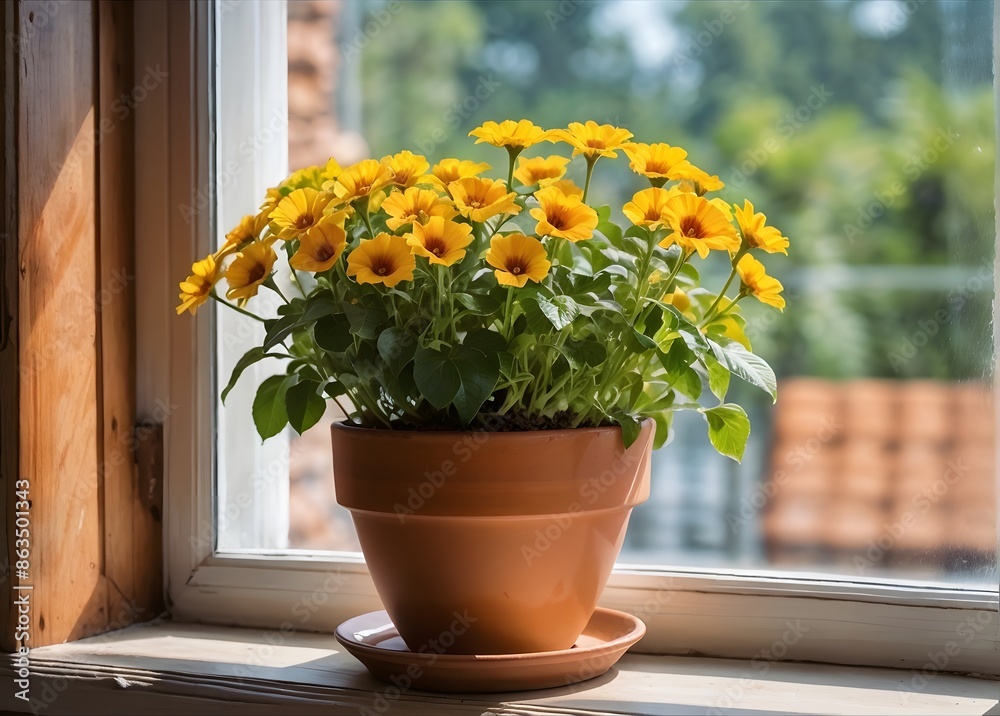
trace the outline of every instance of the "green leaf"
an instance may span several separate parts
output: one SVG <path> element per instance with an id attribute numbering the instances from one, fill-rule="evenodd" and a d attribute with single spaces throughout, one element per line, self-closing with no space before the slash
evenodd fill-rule
<path id="1" fill-rule="evenodd" d="M 221 399 L 224 404 L 228 395 L 234 387 L 240 377 L 247 367 L 267 357 L 284 358 L 284 355 L 267 353 L 262 347 L 255 346 L 245 353 L 237 363 L 232 372 L 228 383 L 221 395 Z"/>
<path id="2" fill-rule="evenodd" d="M 498 332 L 483 328 L 479 328 L 468 332 L 462 342 L 463 346 L 480 351 L 486 354 L 493 353 L 502 353 L 508 351 L 508 346 L 506 340 Z"/>
<path id="3" fill-rule="evenodd" d="M 280 318 L 269 324 L 262 346 L 265 351 L 281 342 L 298 327 L 300 320 L 299 315 L 287 315 Z"/>
<path id="4" fill-rule="evenodd" d="M 671 428 L 673 417 L 673 411 L 661 411 L 652 416 L 655 422 L 656 428 L 654 439 L 654 449 L 659 449 L 670 442 L 673 436 Z"/>
<path id="5" fill-rule="evenodd" d="M 350 325 L 345 315 L 337 314 L 320 318 L 315 322 L 313 330 L 315 343 L 321 349 L 330 353 L 343 353 L 352 345 L 354 340 L 350 330 Z"/>
<path id="6" fill-rule="evenodd" d="M 721 363 L 710 354 L 705 354 L 704 361 L 707 369 L 709 385 L 711 392 L 720 400 L 724 400 L 726 394 L 730 383 L 730 372 L 727 366 Z"/>
<path id="7" fill-rule="evenodd" d="M 300 435 L 313 426 L 321 419 L 325 412 L 326 402 L 318 393 L 319 383 L 311 380 L 305 380 L 297 383 L 288 388 L 285 395 L 285 406 L 289 423 Z"/>
<path id="8" fill-rule="evenodd" d="M 634 353 L 644 353 L 657 348 L 657 344 L 652 339 L 641 333 L 631 326 L 627 326 L 623 332 L 623 337 L 626 347 Z"/>
<path id="9" fill-rule="evenodd" d="M 720 453 L 737 461 L 741 461 L 750 432 L 750 422 L 745 412 L 740 406 L 733 404 L 725 404 L 714 408 L 702 410 L 708 424 L 708 435 L 712 444 Z"/>
<path id="10" fill-rule="evenodd" d="M 763 390 L 771 395 L 774 401 L 777 397 L 777 383 L 775 375 L 770 366 L 760 357 L 746 350 L 738 341 L 720 338 L 719 343 L 709 341 L 713 348 L 719 347 L 730 370 L 745 381 Z"/>
<path id="11" fill-rule="evenodd" d="M 488 295 L 479 293 L 455 293 L 454 298 L 475 315 L 491 315 L 497 313 L 503 304 L 498 300 Z"/>
<path id="12" fill-rule="evenodd" d="M 340 304 L 331 296 L 325 294 L 321 294 L 308 299 L 302 318 L 302 322 L 312 322 L 323 317 L 339 312 Z"/>
<path id="13" fill-rule="evenodd" d="M 686 367 L 679 372 L 673 380 L 673 388 L 678 392 L 692 400 L 696 401 L 700 398 L 703 387 L 703 383 L 701 377 L 696 370 L 691 367 Z"/>
<path id="14" fill-rule="evenodd" d="M 604 363 L 607 358 L 607 350 L 603 343 L 594 338 L 584 340 L 570 339 L 565 342 L 564 347 L 566 353 L 578 364 L 586 364 L 592 366 L 599 366 Z"/>
<path id="15" fill-rule="evenodd" d="M 530 332 L 536 335 L 543 335 L 552 331 L 552 325 L 540 307 L 538 301 L 538 297 L 526 297 L 519 299 L 518 303 L 524 313 L 528 328 Z"/>
<path id="16" fill-rule="evenodd" d="M 558 331 L 570 325 L 580 312 L 579 305 L 568 295 L 559 295 L 549 299 L 539 295 L 536 300 L 541 311 L 549 321 Z"/>
<path id="17" fill-rule="evenodd" d="M 382 332 L 378 338 L 377 347 L 379 353 L 388 366 L 393 375 L 398 375 L 404 366 L 413 359 L 417 345 L 417 337 L 401 328 L 391 327 Z"/>
<path id="18" fill-rule="evenodd" d="M 624 446 L 628 449 L 638 438 L 641 431 L 641 422 L 633 416 L 620 411 L 614 411 L 610 417 L 621 427 Z"/>
<path id="19" fill-rule="evenodd" d="M 278 434 L 288 422 L 288 418 L 285 402 L 285 395 L 290 384 L 297 380 L 296 376 L 275 375 L 270 377 L 263 382 L 257 391 L 252 408 L 252 413 L 255 425 L 261 438 L 265 440 Z"/>
<path id="20" fill-rule="evenodd" d="M 613 245 L 621 245 L 622 237 L 622 232 L 619 226 L 607 220 L 603 220 L 598 223 L 595 230 L 606 236 Z"/>
<path id="21" fill-rule="evenodd" d="M 437 350 L 429 348 L 419 347 L 415 352 L 414 378 L 417 386 L 423 396 L 437 409 L 443 409 L 452 403 L 462 386 L 462 378 L 457 366 L 450 358 Z"/>
<path id="22" fill-rule="evenodd" d="M 470 423 L 487 399 L 492 395 L 500 376 L 500 361 L 497 353 L 485 354 L 478 350 L 459 346 L 455 351 L 453 361 L 458 370 L 461 380 L 461 386 L 453 400 L 456 409 L 463 424 Z"/>
<path id="23" fill-rule="evenodd" d="M 351 332 L 366 340 L 374 340 L 378 334 L 378 327 L 385 322 L 388 316 L 384 308 L 378 304 L 366 306 L 344 302 L 343 307 L 351 326 Z"/>

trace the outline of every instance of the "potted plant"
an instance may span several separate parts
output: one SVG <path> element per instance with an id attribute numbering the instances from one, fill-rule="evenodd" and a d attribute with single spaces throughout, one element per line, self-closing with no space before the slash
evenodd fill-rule
<path id="1" fill-rule="evenodd" d="M 689 162 L 681 147 L 633 142 L 628 130 L 589 122 L 548 131 L 523 120 L 485 123 L 470 135 L 506 151 L 505 178 L 489 178 L 490 165 L 452 157 L 434 164 L 408 151 L 342 168 L 335 161 L 297 171 L 268 193 L 259 212 L 245 217 L 217 252 L 196 263 L 181 287 L 179 314 L 214 299 L 261 321 L 267 336 L 240 360 L 222 394 L 223 401 L 247 366 L 270 356 L 287 360 L 286 372 L 262 382 L 252 412 L 261 439 L 272 437 L 289 425 L 300 434 L 322 418 L 328 398 L 337 402 L 349 420 L 332 428 L 337 500 L 350 509 L 379 595 L 404 640 L 414 652 L 444 633 L 452 633 L 446 652 L 503 654 L 569 649 L 589 620 L 620 549 L 631 508 L 648 497 L 650 451 L 668 441 L 673 413 L 691 409 L 705 416 L 710 441 L 720 453 L 740 460 L 751 427 L 743 408 L 724 401 L 732 373 L 775 396 L 775 377 L 765 362 L 751 352 L 739 306 L 748 296 L 782 309 L 781 283 L 766 274 L 759 255 L 786 251 L 788 241 L 747 201 L 740 207 L 711 196 L 724 184 Z M 623 222 L 589 195 L 594 168 L 621 153 L 638 176 L 636 193 L 621 209 Z M 713 252 L 727 259 L 732 269 L 720 291 L 700 286 L 699 262 Z M 281 297 L 276 316 L 260 317 L 248 305 L 263 287 Z M 527 158 L 521 152 L 546 141 L 571 153 Z M 582 165 L 582 188 L 565 177 L 573 160 Z M 228 285 L 224 299 L 216 290 L 223 277 Z"/>

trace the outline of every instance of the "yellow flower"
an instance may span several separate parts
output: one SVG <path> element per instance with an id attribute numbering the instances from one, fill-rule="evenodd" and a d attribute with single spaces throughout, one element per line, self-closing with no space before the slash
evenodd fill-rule
<path id="1" fill-rule="evenodd" d="M 430 263 L 449 266 L 463 259 L 466 254 L 466 247 L 472 243 L 472 227 L 467 224 L 451 221 L 439 216 L 429 217 L 426 223 L 414 223 L 411 233 L 406 235 L 406 241 L 414 254 L 428 258 Z"/>
<path id="2" fill-rule="evenodd" d="M 680 180 L 680 186 L 683 191 L 694 193 L 702 197 L 708 192 L 722 189 L 724 184 L 717 175 L 711 175 L 685 160 L 678 163 L 671 171 L 668 177 L 672 180 Z"/>
<path id="3" fill-rule="evenodd" d="M 493 237 L 485 256 L 487 262 L 495 268 L 495 275 L 499 285 L 522 287 L 530 280 L 540 282 L 547 274 L 551 266 L 543 246 L 539 240 L 517 233 L 505 235 L 497 235 Z"/>
<path id="4" fill-rule="evenodd" d="M 763 303 L 770 305 L 782 310 L 785 306 L 785 299 L 780 295 L 783 288 L 782 284 L 776 279 L 766 274 L 763 264 L 748 254 L 742 257 L 737 264 L 737 271 L 740 277 L 743 289 L 749 294 L 754 296 Z"/>
<path id="5" fill-rule="evenodd" d="M 591 238 L 599 220 L 596 210 L 583 203 L 580 196 L 567 196 L 556 186 L 550 186 L 537 191 L 534 195 L 540 204 L 539 208 L 531 209 L 530 215 L 537 220 L 535 233 L 540 236 L 545 235 L 567 239 L 574 242 Z"/>
<path id="6" fill-rule="evenodd" d="M 266 190 L 266 194 L 264 202 L 259 207 L 262 214 L 269 215 L 273 211 L 284 197 L 278 187 L 271 187 Z"/>
<path id="7" fill-rule="evenodd" d="M 682 289 L 676 288 L 673 292 L 664 296 L 663 301 L 677 308 L 683 313 L 687 311 L 690 307 L 690 298 Z"/>
<path id="8" fill-rule="evenodd" d="M 679 193 L 668 199 L 664 211 L 665 222 L 673 232 L 660 242 L 660 246 L 668 247 L 675 243 L 687 250 L 696 250 L 703 259 L 712 249 L 736 252 L 741 245 L 735 229 L 720 210 L 702 197 L 689 193 Z"/>
<path id="9" fill-rule="evenodd" d="M 395 192 L 391 194 L 382 202 L 381 207 L 389 217 L 386 222 L 388 228 L 394 231 L 407 224 L 424 221 L 430 217 L 437 216 L 449 219 L 454 217 L 457 213 L 452 204 L 447 198 L 440 196 L 432 190 L 415 187 L 411 187 L 402 192 Z"/>
<path id="10" fill-rule="evenodd" d="M 412 280 L 416 262 L 405 239 L 385 233 L 380 233 L 375 238 L 361 241 L 358 247 L 353 250 L 348 257 L 347 275 L 354 277 L 359 284 L 372 283 L 380 283 L 392 287 L 405 280 Z"/>
<path id="11" fill-rule="evenodd" d="M 191 269 L 192 273 L 185 281 L 180 282 L 179 287 L 181 292 L 179 296 L 181 303 L 176 309 L 178 315 L 188 310 L 192 315 L 196 314 L 197 308 L 207 301 L 215 285 L 220 278 L 219 267 L 214 256 L 209 256 L 204 259 L 193 264 Z"/>
<path id="12" fill-rule="evenodd" d="M 576 185 L 573 181 L 568 179 L 554 180 L 550 180 L 542 179 L 539 184 L 544 188 L 550 186 L 558 188 L 567 196 L 579 196 L 582 200 L 583 194 L 583 189 Z"/>
<path id="13" fill-rule="evenodd" d="M 403 188 L 411 187 L 419 183 L 425 183 L 430 180 L 425 174 L 430 166 L 428 162 L 424 156 L 414 154 L 407 149 L 399 153 L 382 158 L 382 162 L 388 165 L 393 174 L 392 183 Z"/>
<path id="14" fill-rule="evenodd" d="M 613 158 L 618 156 L 616 150 L 622 148 L 633 135 L 626 129 L 615 127 L 609 124 L 599 125 L 591 120 L 583 124 L 576 122 L 569 124 L 568 129 L 552 130 L 549 136 L 549 141 L 563 141 L 573 146 L 573 157 L 583 153 L 590 162 L 600 156 Z"/>
<path id="15" fill-rule="evenodd" d="M 632 200 L 624 205 L 623 212 L 628 219 L 635 225 L 644 226 L 655 229 L 660 227 L 666 220 L 665 210 L 668 201 L 679 193 L 673 190 L 667 190 L 656 187 L 651 187 L 640 191 L 633 195 Z"/>
<path id="16" fill-rule="evenodd" d="M 477 163 L 467 160 L 460 160 L 453 158 L 447 158 L 434 165 L 431 170 L 432 174 L 442 187 L 464 178 L 474 177 L 492 167 L 486 163 Z"/>
<path id="17" fill-rule="evenodd" d="M 341 211 L 334 214 L 324 216 L 316 225 L 301 237 L 298 249 L 289 262 L 292 268 L 302 271 L 321 272 L 331 269 L 343 252 L 346 245 L 346 233 L 344 228 L 347 212 Z"/>
<path id="18" fill-rule="evenodd" d="M 655 185 L 660 186 L 668 179 L 672 178 L 671 173 L 674 168 L 685 159 L 687 153 L 684 149 L 663 143 L 648 144 L 642 143 L 631 143 L 622 148 L 630 160 L 630 168 L 637 173 L 649 178 Z"/>
<path id="19" fill-rule="evenodd" d="M 493 121 L 488 121 L 470 132 L 469 136 L 477 137 L 476 144 L 486 142 L 497 147 L 506 147 L 517 152 L 534 145 L 547 138 L 548 132 L 533 124 L 530 120 L 524 119 L 519 121 L 507 120 L 500 123 Z"/>
<path id="20" fill-rule="evenodd" d="M 266 242 L 254 242 L 238 253 L 235 260 L 231 263 L 225 273 L 226 280 L 230 287 L 226 295 L 231 300 L 238 299 L 243 303 L 251 297 L 256 295 L 259 287 L 270 275 L 277 256 L 270 243 Z"/>
<path id="21" fill-rule="evenodd" d="M 515 202 L 516 192 L 508 192 L 505 181 L 469 177 L 458 180 L 449 184 L 449 190 L 459 213 L 475 222 L 482 222 L 491 217 L 500 214 L 517 214 L 522 209 Z"/>
<path id="22" fill-rule="evenodd" d="M 360 199 L 366 198 L 393 182 L 393 173 L 388 165 L 375 159 L 365 159 L 343 170 L 332 187 L 336 195 L 342 202 L 347 203 Z"/>
<path id="23" fill-rule="evenodd" d="M 519 156 L 518 161 L 519 165 L 513 176 L 526 186 L 531 186 L 539 183 L 544 180 L 559 180 L 566 174 L 566 165 L 570 162 L 570 158 L 555 155 L 547 157 L 538 157 L 527 159 Z"/>
<path id="24" fill-rule="evenodd" d="M 743 236 L 750 248 L 761 249 L 769 253 L 775 253 L 780 252 L 787 255 L 787 249 L 789 241 L 777 228 L 766 226 L 766 216 L 762 213 L 755 213 L 752 203 L 746 199 L 743 208 L 733 205 L 738 223 Z"/>
<path id="25" fill-rule="evenodd" d="M 259 238 L 262 230 L 267 226 L 268 220 L 267 213 L 263 212 L 256 215 L 245 215 L 236 227 L 226 234 L 225 244 L 214 254 L 217 259 L 236 251 L 240 245 Z"/>
<path id="26" fill-rule="evenodd" d="M 317 224 L 322 217 L 326 207 L 333 197 L 329 193 L 306 187 L 294 190 L 280 201 L 270 215 L 270 221 L 277 230 L 277 236 L 285 241 L 297 238 Z"/>
<path id="27" fill-rule="evenodd" d="M 303 188 L 321 189 L 324 182 L 334 179 L 340 174 L 341 168 L 334 158 L 330 158 L 325 167 L 311 166 L 297 170 L 281 183 L 281 188 L 293 190 Z"/>

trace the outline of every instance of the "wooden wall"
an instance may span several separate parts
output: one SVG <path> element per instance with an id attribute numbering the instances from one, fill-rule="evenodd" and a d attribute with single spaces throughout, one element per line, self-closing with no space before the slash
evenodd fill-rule
<path id="1" fill-rule="evenodd" d="M 135 434 L 133 146 L 132 117 L 138 92 L 132 88 L 132 3 L 109 0 L 63 3 L 21 0 L 4 6 L 4 170 L 0 322 L 11 326 L 0 345 L 0 483 L 3 487 L 4 549 L 0 556 L 12 567 L 0 590 L 4 650 L 16 647 L 18 611 L 10 594 L 30 594 L 29 647 L 57 643 L 120 628 L 157 615 L 162 609 L 159 513 L 142 505 L 134 456 L 136 439 L 146 439 L 150 433 Z M 30 565 L 25 576 L 18 568 L 15 514 L 25 506 L 17 491 L 27 485 L 30 495 Z"/>

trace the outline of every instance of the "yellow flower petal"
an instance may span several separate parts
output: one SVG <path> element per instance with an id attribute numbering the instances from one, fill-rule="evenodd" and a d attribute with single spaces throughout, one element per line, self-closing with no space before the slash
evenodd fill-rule
<path id="1" fill-rule="evenodd" d="M 381 203 L 381 210 L 385 211 L 388 216 L 386 223 L 389 229 L 396 231 L 405 225 L 417 222 L 424 222 L 430 217 L 437 216 L 449 219 L 458 214 L 452 203 L 448 198 L 438 195 L 435 191 L 416 187 L 411 187 L 402 192 L 393 192 Z"/>
<path id="2" fill-rule="evenodd" d="M 207 301 L 215 285 L 220 278 L 219 265 L 214 256 L 210 256 L 192 265 L 190 276 L 179 284 L 180 292 L 179 296 L 180 304 L 176 309 L 178 315 L 189 310 L 192 315 L 196 314 L 197 308 Z"/>
<path id="3" fill-rule="evenodd" d="M 776 279 L 766 274 L 764 266 L 755 258 L 748 254 L 742 257 L 737 264 L 737 270 L 743 287 L 749 294 L 754 296 L 763 303 L 783 310 L 786 304 L 784 298 L 780 295 L 783 288 L 782 284 Z"/>
<path id="4" fill-rule="evenodd" d="M 393 182 L 393 173 L 388 164 L 374 159 L 366 159 L 348 167 L 341 172 L 333 186 L 333 191 L 341 202 L 348 203 L 368 197 Z"/>
<path id="5" fill-rule="evenodd" d="M 323 272 L 332 268 L 343 252 L 346 246 L 346 233 L 344 227 L 347 213 L 343 211 L 324 216 L 319 223 L 301 237 L 298 249 L 289 262 L 292 268 L 302 271 L 315 272 Z"/>
<path id="6" fill-rule="evenodd" d="M 536 238 L 515 233 L 504 236 L 498 235 L 493 237 L 485 257 L 488 264 L 494 267 L 496 279 L 500 285 L 522 287 L 530 280 L 540 282 L 548 273 L 551 263 L 548 259 L 543 245 Z"/>
<path id="7" fill-rule="evenodd" d="M 549 141 L 562 141 L 573 147 L 573 157 L 583 153 L 589 160 L 602 156 L 614 158 L 618 156 L 616 150 L 621 149 L 633 135 L 628 130 L 608 124 L 599 125 L 591 120 L 583 124 L 576 122 L 570 123 L 567 129 L 552 130 L 548 137 Z"/>
<path id="8" fill-rule="evenodd" d="M 285 240 L 291 240 L 299 237 L 318 223 L 322 217 L 327 206 L 334 197 L 329 193 L 306 187 L 293 191 L 282 199 L 270 214 L 269 219 L 276 231 L 278 238 Z"/>
<path id="9" fill-rule="evenodd" d="M 276 253 L 270 244 L 265 242 L 254 242 L 238 253 L 235 259 L 225 272 L 225 277 L 229 286 L 226 296 L 231 300 L 238 299 L 244 301 L 257 294 L 258 289 L 270 275 L 277 257 Z"/>
<path id="10" fill-rule="evenodd" d="M 475 222 L 481 222 L 500 214 L 517 214 L 522 209 L 515 202 L 516 192 L 508 192 L 505 181 L 469 177 L 452 182 L 448 187 L 459 214 Z"/>
<path id="11" fill-rule="evenodd" d="M 520 121 L 506 120 L 502 122 L 488 121 L 470 132 L 469 136 L 477 137 L 476 144 L 485 142 L 497 147 L 509 147 L 517 151 L 530 147 L 547 138 L 548 132 L 525 118 Z"/>
<path id="12" fill-rule="evenodd" d="M 466 247 L 472 243 L 472 227 L 467 224 L 451 221 L 439 216 L 429 217 L 426 223 L 414 223 L 412 232 L 406 235 L 406 241 L 415 255 L 426 257 L 431 264 L 450 266 L 464 258 L 466 254 Z"/>
<path id="13" fill-rule="evenodd" d="M 540 207 L 529 211 L 530 215 L 537 220 L 535 233 L 540 236 L 550 236 L 564 238 L 574 242 L 591 238 L 599 220 L 595 210 L 582 202 L 581 197 L 573 195 L 567 196 L 559 187 L 549 186 L 535 192 L 534 196 L 539 203 Z"/>
<path id="14" fill-rule="evenodd" d="M 372 239 L 362 240 L 357 248 L 352 251 L 348 257 L 347 275 L 355 278 L 358 283 L 379 283 L 391 288 L 402 281 L 413 280 L 413 274 L 416 264 L 415 259 L 405 239 L 385 233 L 381 233 Z"/>
<path id="15" fill-rule="evenodd" d="M 560 180 L 566 174 L 566 167 L 571 159 L 557 155 L 547 157 L 540 157 L 530 158 L 518 157 L 518 167 L 514 172 L 514 177 L 525 186 L 531 186 L 547 180 Z"/>
<path id="16" fill-rule="evenodd" d="M 672 232 L 660 242 L 661 247 L 669 247 L 675 243 L 687 250 L 696 250 L 703 259 L 712 250 L 723 250 L 734 252 L 739 249 L 740 241 L 735 229 L 722 212 L 710 202 L 702 197 L 689 193 L 680 193 L 669 198 L 664 208 L 663 216 Z"/>
<path id="17" fill-rule="evenodd" d="M 745 200 L 744 206 L 733 205 L 740 230 L 749 247 L 762 250 L 769 253 L 775 253 L 779 252 L 787 255 L 787 249 L 790 241 L 776 228 L 766 226 L 766 216 L 762 213 L 756 213 L 752 204 L 749 200 Z"/>

